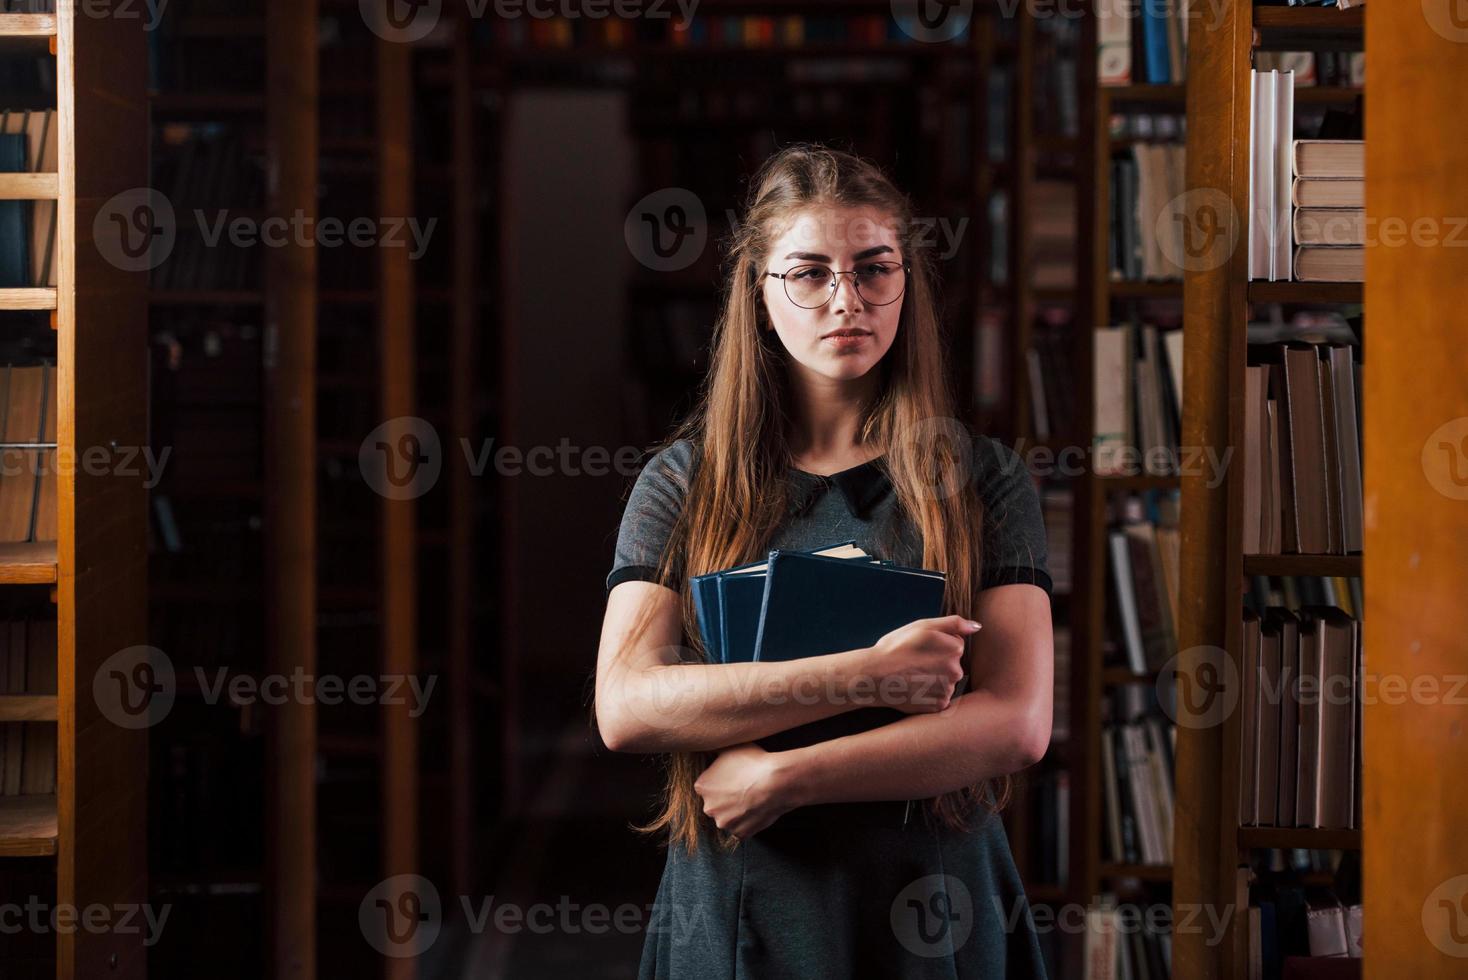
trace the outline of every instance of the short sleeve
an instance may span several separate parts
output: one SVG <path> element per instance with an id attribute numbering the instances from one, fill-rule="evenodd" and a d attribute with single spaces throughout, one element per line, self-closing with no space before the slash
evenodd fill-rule
<path id="1" fill-rule="evenodd" d="M 981 590 L 1008 584 L 1034 584 L 1053 595 L 1053 584 L 1048 569 L 1047 536 L 1038 492 L 1023 459 L 1010 448 L 986 436 L 975 438 L 973 462 L 977 489 L 984 509 Z"/>
<path id="2" fill-rule="evenodd" d="M 605 580 L 608 595 L 616 585 L 626 581 L 656 581 L 659 560 L 680 514 L 689 484 L 693 454 L 691 441 L 682 438 L 658 453 L 644 466 L 631 491 L 621 520 L 612 569 Z M 673 587 L 678 586 L 676 569 Z"/>

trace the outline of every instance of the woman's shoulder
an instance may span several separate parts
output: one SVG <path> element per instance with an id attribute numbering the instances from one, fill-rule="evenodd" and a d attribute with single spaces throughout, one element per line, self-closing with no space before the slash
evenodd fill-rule
<path id="1" fill-rule="evenodd" d="M 696 442 L 688 438 L 680 438 L 664 445 L 649 458 L 643 468 L 642 475 L 675 485 L 681 490 L 686 491 L 698 455 Z"/>

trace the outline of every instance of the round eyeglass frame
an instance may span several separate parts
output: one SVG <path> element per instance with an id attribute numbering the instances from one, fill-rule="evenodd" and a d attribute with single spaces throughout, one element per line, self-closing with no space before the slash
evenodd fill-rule
<path id="1" fill-rule="evenodd" d="M 904 275 L 902 291 L 892 299 L 884 303 L 873 302 L 862 294 L 856 270 L 837 271 L 826 266 L 832 275 L 830 292 L 822 303 L 815 306 L 805 306 L 797 301 L 790 295 L 788 285 L 788 276 L 798 270 L 823 265 L 819 263 L 806 263 L 792 267 L 783 273 L 765 272 L 765 276 L 781 280 L 784 292 L 791 303 L 801 309 L 819 309 L 827 305 L 838 291 L 841 276 L 853 275 L 853 286 L 857 294 L 863 301 L 873 306 L 886 306 L 896 302 L 905 294 L 906 278 L 911 272 L 911 262 L 893 263 L 878 262 L 877 264 L 890 264 L 899 265 Z"/>

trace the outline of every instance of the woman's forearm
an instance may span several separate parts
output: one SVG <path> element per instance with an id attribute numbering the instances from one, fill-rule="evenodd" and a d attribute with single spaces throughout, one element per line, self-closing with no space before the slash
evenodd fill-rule
<path id="1" fill-rule="evenodd" d="M 791 807 L 830 802 L 917 799 L 940 795 L 984 780 L 1016 772 L 1034 763 L 1045 752 L 1050 732 L 1049 707 L 979 689 L 955 699 L 945 711 L 931 714 L 912 715 L 876 729 L 772 755 L 780 793 Z"/>
<path id="2" fill-rule="evenodd" d="M 877 704 L 876 688 L 867 667 L 870 649 L 862 649 L 788 661 L 726 664 L 668 664 L 638 668 L 626 667 L 610 672 L 596 694 L 598 724 L 604 741 L 614 751 L 649 753 L 714 750 L 757 739 L 862 706 Z"/>

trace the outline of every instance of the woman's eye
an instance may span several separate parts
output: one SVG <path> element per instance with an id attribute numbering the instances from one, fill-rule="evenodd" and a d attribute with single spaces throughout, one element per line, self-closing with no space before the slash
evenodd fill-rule
<path id="1" fill-rule="evenodd" d="M 859 274 L 864 278 L 877 278 L 882 277 L 890 273 L 890 267 L 883 263 L 875 263 L 863 267 L 859 270 Z"/>
<path id="2" fill-rule="evenodd" d="M 828 276 L 827 270 L 820 268 L 807 268 L 798 271 L 795 275 L 795 278 L 805 280 L 819 282 L 825 280 Z"/>

